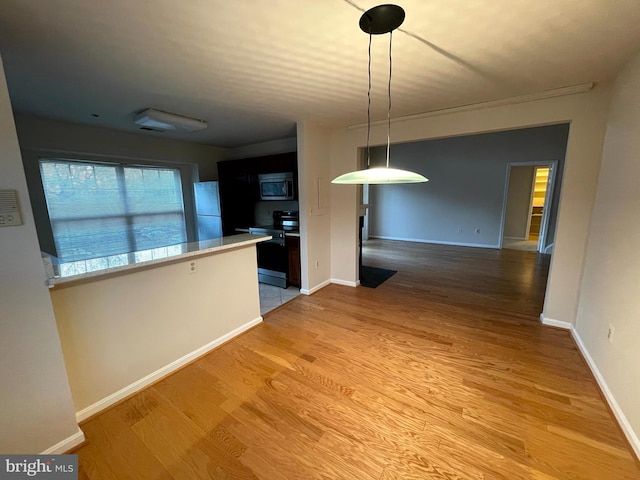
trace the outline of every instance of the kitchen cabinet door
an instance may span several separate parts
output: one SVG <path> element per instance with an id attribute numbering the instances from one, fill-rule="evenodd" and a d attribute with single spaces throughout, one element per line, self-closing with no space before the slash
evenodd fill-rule
<path id="1" fill-rule="evenodd" d="M 292 286 L 301 287 L 301 272 L 300 249 L 300 237 L 287 236 L 285 242 L 288 252 L 288 283 Z"/>

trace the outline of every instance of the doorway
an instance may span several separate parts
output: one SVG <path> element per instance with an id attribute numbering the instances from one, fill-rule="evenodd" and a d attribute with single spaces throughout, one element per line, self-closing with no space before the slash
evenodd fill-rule
<path id="1" fill-rule="evenodd" d="M 502 227 L 501 248 L 510 249 L 536 251 L 540 253 L 551 253 L 553 248 L 552 240 L 548 239 L 550 212 L 554 207 L 552 203 L 555 174 L 557 162 L 550 162 L 512 163 L 507 165 L 507 177 Z"/>

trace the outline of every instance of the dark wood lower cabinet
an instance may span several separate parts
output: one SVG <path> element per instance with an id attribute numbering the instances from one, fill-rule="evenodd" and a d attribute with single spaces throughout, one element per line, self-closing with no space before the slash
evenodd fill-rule
<path id="1" fill-rule="evenodd" d="M 288 253 L 288 284 L 291 286 L 301 287 L 301 273 L 300 250 L 300 237 L 287 236 L 285 241 Z"/>

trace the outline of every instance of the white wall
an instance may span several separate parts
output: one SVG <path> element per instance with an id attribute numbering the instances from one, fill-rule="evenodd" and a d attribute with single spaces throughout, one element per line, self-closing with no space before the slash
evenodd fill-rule
<path id="1" fill-rule="evenodd" d="M 508 182 L 508 190 L 504 229 L 503 233 L 505 237 L 526 239 L 530 220 L 530 214 L 533 183 L 535 172 L 535 166 L 511 166 Z"/>
<path id="2" fill-rule="evenodd" d="M 595 205 L 593 212 L 576 324 L 576 331 L 616 401 L 620 411 L 626 419 L 627 434 L 635 438 L 632 443 L 640 457 L 640 325 L 640 90 L 640 53 L 627 65 L 614 86 L 612 105 L 608 122 Z M 607 336 L 610 324 L 615 328 L 613 342 L 609 343 Z"/>
<path id="3" fill-rule="evenodd" d="M 358 186 L 330 184 L 330 192 L 331 270 L 331 278 L 343 284 L 355 286 L 359 283 L 358 272 L 359 250 L 359 206 L 362 202 L 361 193 L 362 189 Z M 339 129 L 332 132 L 330 162 L 330 178 L 332 179 L 346 172 L 361 168 L 362 158 L 359 151 L 367 131 Z"/>
<path id="4" fill-rule="evenodd" d="M 554 248 L 547 288 L 544 311 L 546 317 L 573 323 L 575 319 L 589 223 L 595 196 L 595 189 L 602 151 L 602 146 L 610 97 L 610 86 L 602 83 L 589 92 L 514 104 L 394 121 L 392 128 L 392 141 L 396 143 L 526 127 L 571 122 L 570 128 Z M 332 278 L 355 283 L 357 275 L 357 187 L 345 185 L 331 185 L 331 246 Z M 366 127 L 335 130 L 332 135 L 331 177 L 356 169 L 358 165 L 358 148 L 364 146 L 366 139 Z M 373 125 L 372 130 L 372 145 L 386 144 L 386 125 Z"/>
<path id="5" fill-rule="evenodd" d="M 429 178 L 430 182 L 410 185 L 374 185 L 370 187 L 370 235 L 375 237 L 427 242 L 481 246 L 498 248 L 500 244 L 507 166 L 511 162 L 557 161 L 562 164 L 565 156 L 568 124 L 490 133 L 391 145 L 390 164 L 394 167 L 418 172 Z M 372 166 L 384 165 L 386 148 L 376 146 L 372 151 Z"/>
<path id="6" fill-rule="evenodd" d="M 329 197 L 330 187 L 330 131 L 308 122 L 299 122 L 297 126 L 298 152 L 298 169 L 300 189 L 301 255 L 302 292 L 311 293 L 327 283 L 330 279 L 330 260 L 331 256 L 330 245 L 330 201 Z"/>
<path id="7" fill-rule="evenodd" d="M 293 152 L 297 151 L 297 141 L 296 137 L 277 140 L 228 149 L 224 150 L 224 160 L 230 160 L 241 159 Z"/>
<path id="8" fill-rule="evenodd" d="M 7 454 L 40 453 L 78 433 L 68 381 L 48 290 L 44 285 L 45 273 L 40 254 L 15 127 L 2 64 L 0 58 L 0 189 L 17 190 L 24 225 L 0 228 L 0 452 Z M 75 443 L 83 441 L 81 434 Z"/>
<path id="9" fill-rule="evenodd" d="M 256 247 L 252 244 L 244 247 L 167 263 L 139 270 L 57 286 L 50 290 L 75 406 L 83 419 L 145 385 L 145 377 L 152 375 L 154 380 L 171 370 L 168 366 L 202 348 L 208 349 L 224 336 L 261 320 L 258 289 Z M 190 261 L 196 261 L 197 273 L 190 271 Z"/>

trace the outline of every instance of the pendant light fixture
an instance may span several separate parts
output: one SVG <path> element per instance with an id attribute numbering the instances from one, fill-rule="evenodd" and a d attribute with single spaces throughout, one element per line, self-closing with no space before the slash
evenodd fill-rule
<path id="1" fill-rule="evenodd" d="M 391 123 L 391 82 L 392 64 L 391 60 L 392 32 L 403 23 L 405 16 L 404 10 L 398 5 L 385 4 L 374 7 L 364 13 L 361 17 L 359 23 L 360 29 L 369 34 L 368 65 L 368 98 L 367 121 L 367 143 L 366 147 L 367 163 L 367 168 L 363 170 L 358 170 L 341 175 L 331 181 L 335 184 L 386 184 L 409 183 L 420 183 L 428 181 L 423 175 L 409 171 L 389 168 L 390 133 Z M 372 36 L 389 33 L 389 70 L 388 93 L 387 128 L 386 167 L 369 168 L 370 164 L 371 101 L 371 50 Z"/>

